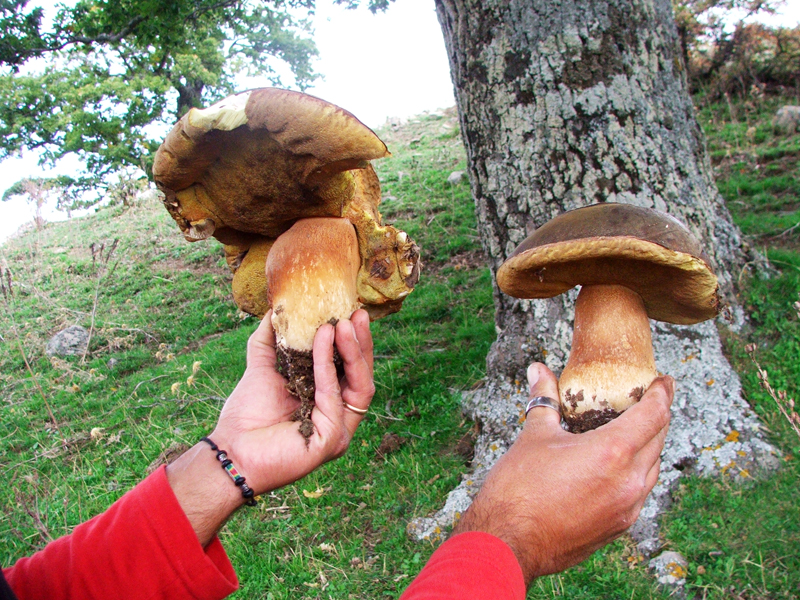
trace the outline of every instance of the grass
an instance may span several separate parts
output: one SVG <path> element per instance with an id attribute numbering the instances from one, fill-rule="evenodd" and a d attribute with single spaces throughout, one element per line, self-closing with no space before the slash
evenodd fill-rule
<path id="1" fill-rule="evenodd" d="M 222 402 L 243 372 L 245 343 L 256 322 L 239 314 L 230 297 L 230 276 L 217 243 L 186 243 L 162 206 L 140 205 L 129 209 L 107 208 L 85 218 L 26 233 L 0 248 L 0 267 L 11 274 L 11 289 L 0 317 L 0 400 L 3 404 L 0 463 L 10 482 L 0 492 L 0 564 L 8 565 L 105 508 L 140 479 L 169 449 L 192 444 L 212 428 Z M 377 392 L 369 418 L 362 424 L 346 456 L 293 485 L 271 493 L 256 510 L 237 513 L 220 534 L 243 585 L 233 598 L 396 598 L 424 564 L 434 547 L 410 540 L 404 530 L 410 519 L 436 511 L 468 467 L 466 456 L 474 426 L 460 415 L 459 393 L 485 377 L 485 356 L 495 335 L 490 274 L 482 257 L 467 183 L 447 184 L 450 172 L 467 170 L 454 114 L 424 115 L 380 134 L 395 155 L 375 165 L 382 180 L 384 220 L 407 231 L 423 249 L 423 280 L 399 313 L 374 323 Z M 743 380 L 746 396 L 787 459 L 780 473 L 742 488 L 721 480 L 685 479 L 664 522 L 664 542 L 690 559 L 688 589 L 700 598 L 779 598 L 799 595 L 797 488 L 800 443 L 761 386 L 744 346 L 756 340 L 758 358 L 775 386 L 798 398 L 800 339 L 794 304 L 800 291 L 800 259 L 797 222 L 800 139 L 775 136 L 767 122 L 778 101 L 769 99 L 750 108 L 733 103 L 706 107 L 700 111 L 721 190 L 738 224 L 768 255 L 777 272 L 771 278 L 748 278 L 742 300 L 752 319 L 752 329 L 726 337 L 726 348 Z M 631 541 L 622 538 L 574 569 L 535 581 L 528 598 L 664 598 Z M 94 317 L 94 331 L 88 356 L 50 359 L 43 352 L 50 335 L 71 324 L 90 325 Z M 398 449 L 381 457 L 378 450 L 385 434 L 401 438 Z"/>
<path id="2" fill-rule="evenodd" d="M 771 117 L 781 104 L 797 103 L 790 98 L 768 98 L 761 101 L 732 102 L 703 108 L 698 116 L 707 133 L 718 186 L 738 226 L 768 258 L 775 271 L 769 276 L 761 274 L 746 279 L 741 300 L 750 319 L 750 329 L 725 338 L 725 348 L 742 380 L 745 397 L 761 419 L 770 440 L 784 452 L 784 467 L 771 477 L 743 486 L 734 486 L 724 479 L 687 478 L 677 491 L 675 505 L 664 519 L 664 536 L 670 547 L 683 553 L 690 562 L 686 590 L 700 598 L 793 598 L 800 595 L 800 560 L 796 549 L 800 547 L 800 520 L 798 511 L 800 492 L 800 441 L 770 395 L 761 387 L 755 366 L 745 350 L 748 343 L 756 344 L 755 358 L 768 373 L 772 387 L 786 391 L 789 397 L 800 398 L 800 325 L 794 304 L 800 296 L 800 154 L 800 135 L 777 135 L 771 130 Z"/>

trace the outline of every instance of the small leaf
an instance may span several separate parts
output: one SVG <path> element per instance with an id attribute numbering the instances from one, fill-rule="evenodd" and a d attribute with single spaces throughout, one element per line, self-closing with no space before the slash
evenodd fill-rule
<path id="1" fill-rule="evenodd" d="M 315 491 L 311 492 L 305 489 L 303 489 L 303 495 L 307 498 L 315 499 L 321 497 L 325 492 L 326 491 L 320 488 L 317 488 Z"/>

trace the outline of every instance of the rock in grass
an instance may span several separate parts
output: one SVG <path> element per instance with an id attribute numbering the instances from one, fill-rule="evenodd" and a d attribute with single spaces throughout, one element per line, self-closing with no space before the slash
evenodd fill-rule
<path id="1" fill-rule="evenodd" d="M 670 591 L 670 596 L 680 598 L 685 597 L 685 589 L 686 577 L 688 573 L 688 561 L 679 553 L 671 551 L 666 551 L 649 561 L 648 565 L 650 569 L 654 571 L 658 583 L 666 588 Z"/>
<path id="2" fill-rule="evenodd" d="M 777 112 L 773 121 L 773 127 L 776 132 L 788 135 L 794 134 L 800 130 L 800 106 L 787 105 L 780 108 Z"/>
<path id="3" fill-rule="evenodd" d="M 47 343 L 45 351 L 48 356 L 58 356 L 81 355 L 86 351 L 89 338 L 89 331 L 79 325 L 73 325 L 55 334 Z"/>
<path id="4" fill-rule="evenodd" d="M 454 171 L 449 175 L 447 179 L 447 183 L 452 186 L 458 185 L 464 180 L 465 176 L 464 171 Z"/>

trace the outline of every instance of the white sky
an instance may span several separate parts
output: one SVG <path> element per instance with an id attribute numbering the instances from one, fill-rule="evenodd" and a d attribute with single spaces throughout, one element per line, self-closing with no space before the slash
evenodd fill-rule
<path id="1" fill-rule="evenodd" d="M 405 118 L 425 112 L 449 107 L 455 104 L 445 48 L 432 0 L 396 0 L 385 13 L 373 15 L 363 8 L 349 11 L 333 5 L 332 0 L 318 0 L 315 38 L 320 54 L 316 69 L 325 78 L 308 92 L 348 110 L 370 127 L 378 127 L 391 117 Z M 23 177 L 74 173 L 77 164 L 65 162 L 54 171 L 43 172 L 32 154 L 16 159 L 9 159 L 0 163 L 0 196 L 11 185 Z M 0 203 L 0 242 L 33 217 L 32 208 L 19 198 Z M 800 22 L 800 1 L 790 0 L 780 16 L 762 20 L 774 25 L 792 26 Z M 242 89 L 270 84 L 256 79 L 248 79 Z M 53 5 L 53 0 L 33 0 L 30 5 Z M 53 220 L 66 217 L 50 211 L 45 218 Z"/>

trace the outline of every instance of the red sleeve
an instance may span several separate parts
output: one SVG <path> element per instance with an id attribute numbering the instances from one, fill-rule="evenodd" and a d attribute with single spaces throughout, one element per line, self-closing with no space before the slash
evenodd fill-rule
<path id="1" fill-rule="evenodd" d="M 419 574 L 402 596 L 400 600 L 442 600 L 470 598 L 470 600 L 525 600 L 526 588 L 521 568 L 510 547 L 498 538 L 484 532 L 467 532 L 452 537 L 439 547 Z"/>
<path id="2" fill-rule="evenodd" d="M 127 493 L 103 513 L 76 527 L 71 534 L 53 541 L 42 550 L 4 570 L 4 574 L 19 600 L 36 599 L 60 600 L 69 598 L 96 599 L 179 600 L 183 599 L 218 600 L 232 593 L 238 586 L 236 575 L 217 537 L 203 549 L 168 483 L 163 466 Z"/>

